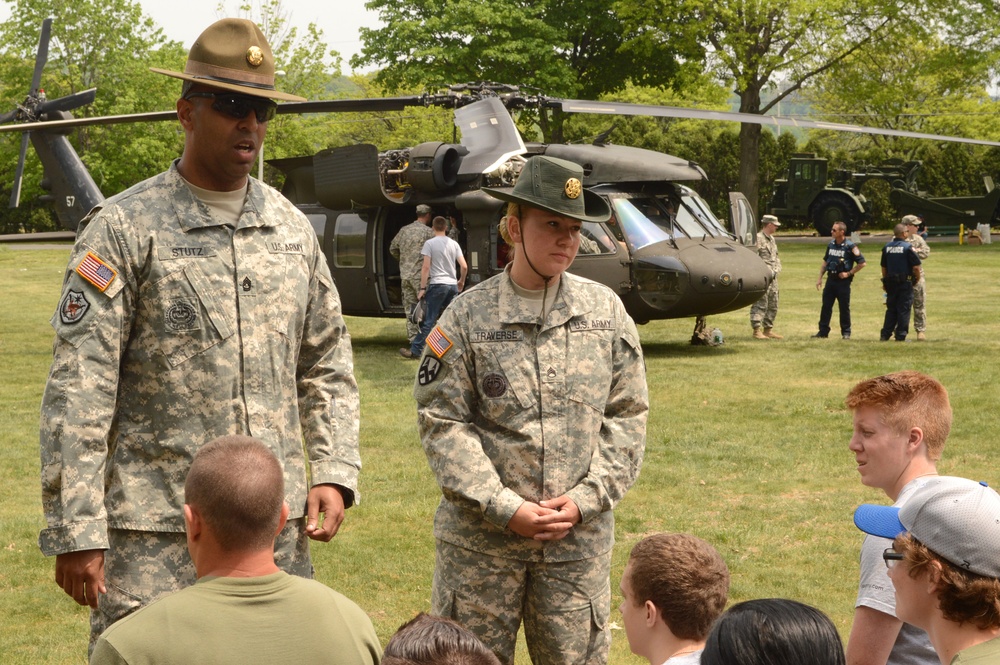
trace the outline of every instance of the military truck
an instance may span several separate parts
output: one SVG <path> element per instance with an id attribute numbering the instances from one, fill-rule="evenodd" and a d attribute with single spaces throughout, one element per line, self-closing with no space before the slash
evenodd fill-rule
<path id="1" fill-rule="evenodd" d="M 914 161 L 890 160 L 878 166 L 866 166 L 859 170 L 835 169 L 830 174 L 827 160 L 812 153 L 796 153 L 791 158 L 785 178 L 776 180 L 768 212 L 784 219 L 809 220 L 820 235 L 829 236 L 835 221 L 845 221 L 848 233 L 852 233 L 872 219 L 868 200 L 861 193 L 861 189 L 866 182 L 873 179 L 888 181 L 893 188 L 917 195 L 916 175 L 920 168 L 920 162 Z"/>
<path id="2" fill-rule="evenodd" d="M 784 219 L 810 221 L 821 236 L 829 236 L 834 222 L 844 220 L 849 234 L 862 227 L 872 216 L 869 203 L 861 192 L 863 185 L 871 179 L 886 181 L 891 187 L 889 198 L 898 216 L 913 214 L 920 216 L 927 225 L 949 226 L 963 224 L 970 229 L 979 224 L 1000 224 L 1000 189 L 994 188 L 991 178 L 984 176 L 986 191 L 984 196 L 933 197 L 918 189 L 916 178 L 922 162 L 891 159 L 880 165 L 860 167 L 856 169 L 835 169 L 829 174 L 827 160 L 812 153 L 796 153 L 791 158 L 785 178 L 776 180 L 768 212 Z"/>

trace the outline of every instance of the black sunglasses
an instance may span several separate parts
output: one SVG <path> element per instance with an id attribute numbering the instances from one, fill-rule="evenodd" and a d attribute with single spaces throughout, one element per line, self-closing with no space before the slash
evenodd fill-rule
<path id="1" fill-rule="evenodd" d="M 253 110 L 258 123 L 265 123 L 275 118 L 277 104 L 269 99 L 233 93 L 192 92 L 183 98 L 188 99 L 196 97 L 213 99 L 212 108 L 216 111 L 237 119 L 244 119 Z"/>

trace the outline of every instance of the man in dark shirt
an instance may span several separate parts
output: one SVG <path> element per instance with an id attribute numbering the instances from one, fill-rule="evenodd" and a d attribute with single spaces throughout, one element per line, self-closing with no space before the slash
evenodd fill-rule
<path id="1" fill-rule="evenodd" d="M 881 341 L 887 341 L 894 334 L 895 341 L 905 341 L 908 331 L 914 293 L 913 284 L 919 282 L 921 275 L 921 261 L 911 245 L 905 240 L 906 226 L 901 223 L 894 226 L 894 238 L 883 248 L 881 258 L 882 280 L 886 295 L 886 311 L 880 337 Z"/>
<path id="2" fill-rule="evenodd" d="M 828 275 L 826 285 L 823 289 L 822 304 L 818 333 L 812 336 L 816 338 L 828 338 L 834 300 L 839 303 L 840 328 L 843 339 L 851 339 L 850 295 L 853 276 L 866 266 L 865 260 L 858 247 L 853 241 L 846 239 L 846 223 L 839 221 L 834 223 L 832 230 L 832 239 L 827 248 L 816 285 L 817 291 L 821 288 L 824 275 Z"/>

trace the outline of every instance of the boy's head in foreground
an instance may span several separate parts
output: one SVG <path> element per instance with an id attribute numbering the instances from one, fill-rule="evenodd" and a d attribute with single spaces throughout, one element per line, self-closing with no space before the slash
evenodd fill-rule
<path id="1" fill-rule="evenodd" d="M 701 648 L 714 622 L 723 611 L 727 602 L 730 578 L 728 569 L 720 554 L 709 543 L 692 535 L 660 533 L 644 538 L 632 550 L 620 584 L 623 600 L 620 608 L 630 649 L 655 665 L 680 652 Z"/>

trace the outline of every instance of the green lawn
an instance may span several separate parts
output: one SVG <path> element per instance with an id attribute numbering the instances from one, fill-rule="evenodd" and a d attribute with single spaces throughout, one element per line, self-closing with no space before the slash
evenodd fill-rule
<path id="1" fill-rule="evenodd" d="M 689 531 L 717 545 L 733 572 L 732 600 L 781 595 L 812 603 L 831 615 L 846 640 L 856 587 L 859 534 L 850 521 L 855 505 L 885 498 L 859 484 L 849 450 L 850 418 L 841 401 L 850 387 L 861 378 L 909 367 L 931 373 L 950 389 L 956 421 L 940 470 L 999 483 L 994 466 L 1000 447 L 997 412 L 990 406 L 1000 401 L 996 367 L 1000 333 L 996 312 L 1000 296 L 1000 245 L 965 247 L 933 241 L 928 263 L 928 342 L 921 343 L 878 342 L 883 310 L 877 263 L 882 240 L 868 239 L 862 246 L 872 265 L 854 281 L 854 340 L 813 340 L 820 302 L 814 284 L 824 246 L 778 240 L 785 271 L 780 278 L 782 303 L 776 327 L 785 341 L 753 341 L 746 310 L 709 319 L 725 333 L 726 344 L 713 348 L 688 345 L 693 320 L 657 322 L 641 327 L 652 401 L 644 468 L 637 484 L 619 506 L 613 589 L 634 541 L 655 531 Z M 53 561 L 40 556 L 35 540 L 43 522 L 39 500 L 37 439 L 38 409 L 50 358 L 52 331 L 47 322 L 56 305 L 68 250 L 14 250 L 0 247 L 0 478 L 0 659 L 5 663 L 85 663 L 87 616 L 53 583 Z M 433 558 L 431 519 L 439 496 L 417 438 L 411 388 L 416 364 L 398 358 L 403 321 L 353 318 L 349 321 L 362 397 L 362 503 L 350 511 L 339 536 L 313 549 L 319 579 L 349 596 L 369 612 L 384 643 L 400 623 L 428 607 Z M 614 631 L 613 663 L 641 663 L 628 650 L 623 630 Z"/>

